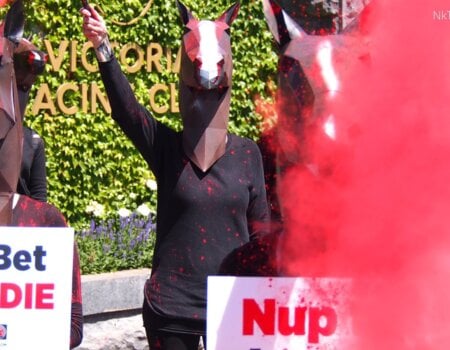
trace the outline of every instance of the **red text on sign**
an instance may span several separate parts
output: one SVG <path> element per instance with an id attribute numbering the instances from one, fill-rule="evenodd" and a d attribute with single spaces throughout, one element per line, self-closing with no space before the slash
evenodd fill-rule
<path id="1" fill-rule="evenodd" d="M 13 283 L 0 283 L 0 309 L 8 309 L 22 307 L 25 309 L 53 309 L 54 307 L 53 299 L 54 285 L 53 283 L 27 283 L 23 286 Z"/>
<path id="2" fill-rule="evenodd" d="M 254 335 L 256 324 L 264 335 L 272 335 L 279 334 L 285 336 L 302 336 L 307 334 L 309 343 L 319 343 L 319 335 L 326 336 L 330 336 L 336 331 L 337 325 L 337 315 L 335 310 L 330 307 L 295 307 L 279 306 L 277 311 L 277 301 L 274 299 L 265 299 L 262 311 L 257 302 L 253 299 L 243 299 L 243 335 Z M 293 313 L 293 318 L 290 314 Z"/>

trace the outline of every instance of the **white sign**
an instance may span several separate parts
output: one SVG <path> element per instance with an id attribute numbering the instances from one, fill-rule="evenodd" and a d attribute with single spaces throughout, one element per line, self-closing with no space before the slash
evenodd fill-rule
<path id="1" fill-rule="evenodd" d="M 15 227 L 0 227 L 0 350 L 9 350 L 32 349 L 38 350 L 59 349 L 68 349 L 70 342 L 70 326 L 74 232 L 72 228 L 37 228 Z"/>
<path id="2" fill-rule="evenodd" d="M 207 350 L 267 350 L 342 349 L 344 342 L 348 345 L 352 337 L 351 321 L 348 313 L 350 289 L 351 285 L 349 279 L 318 278 L 248 277 L 209 276 L 208 281 L 207 304 Z"/>

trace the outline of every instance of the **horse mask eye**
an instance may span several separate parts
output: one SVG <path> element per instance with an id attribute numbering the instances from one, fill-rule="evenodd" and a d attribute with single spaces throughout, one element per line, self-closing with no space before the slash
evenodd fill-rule
<path id="1" fill-rule="evenodd" d="M 36 50 L 30 50 L 18 53 L 14 55 L 14 66 L 16 74 L 16 80 L 18 88 L 24 92 L 29 91 L 38 76 L 44 72 L 48 56 L 44 52 Z"/>

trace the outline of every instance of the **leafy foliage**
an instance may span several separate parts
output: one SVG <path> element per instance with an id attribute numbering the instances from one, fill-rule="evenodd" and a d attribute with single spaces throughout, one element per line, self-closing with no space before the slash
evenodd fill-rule
<path id="1" fill-rule="evenodd" d="M 53 115 L 42 109 L 34 116 L 28 107 L 25 122 L 38 131 L 46 142 L 49 201 L 61 209 L 72 227 L 79 231 L 90 226 L 90 218 L 84 210 L 93 199 L 103 205 L 112 218 L 120 207 L 133 207 L 137 203 L 147 203 L 154 209 L 156 204 L 155 192 L 148 189 L 145 184 L 153 176 L 142 158 L 103 109 L 99 108 L 95 113 L 81 112 L 81 91 L 64 94 L 64 103 L 68 106 L 76 106 L 80 109 L 76 114 L 66 115 L 59 111 Z M 255 111 L 255 98 L 270 99 L 272 95 L 267 87 L 273 84 L 276 67 L 276 54 L 272 47 L 273 41 L 264 19 L 261 0 L 251 0 L 241 3 L 241 10 L 231 29 L 234 60 L 233 85 L 230 125 L 230 131 L 256 140 L 260 133 L 260 117 Z M 47 64 L 47 73 L 41 77 L 33 88 L 30 106 L 41 84 L 47 83 L 54 99 L 62 83 L 87 84 L 95 83 L 104 91 L 99 73 L 84 70 L 81 61 L 81 50 L 86 41 L 81 32 L 82 19 L 79 12 L 82 3 L 78 0 L 41 0 L 26 3 L 27 19 L 25 35 L 34 34 L 32 40 L 39 48 L 44 48 L 43 40 L 49 41 L 55 53 L 62 41 L 77 42 L 76 70 L 70 69 L 70 50 L 65 51 L 61 69 L 55 70 Z M 164 48 L 171 48 L 174 60 L 179 47 L 182 28 L 175 0 L 120 0 L 99 0 L 95 3 L 100 7 L 109 29 L 110 40 L 119 44 L 134 43 L 144 48 L 150 43 L 158 43 Z M 148 107 L 148 89 L 155 83 L 175 83 L 179 80 L 175 73 L 168 71 L 159 72 L 142 68 L 138 72 L 126 74 L 134 88 L 139 101 Z M 185 4 L 199 17 L 214 19 L 233 3 L 224 0 L 204 1 L 184 0 Z M 163 115 L 154 116 L 175 129 L 182 127 L 178 113 L 169 112 Z M 124 26 L 114 23 L 132 21 L 137 19 L 134 24 Z M 147 12 L 140 14 L 146 5 L 150 6 Z M 90 53 L 90 62 L 95 65 L 95 60 Z"/>
<path id="2" fill-rule="evenodd" d="M 129 269 L 147 267 L 151 266 L 152 254 L 155 242 L 155 225 L 150 214 L 148 217 L 135 212 L 128 215 L 102 220 L 91 219 L 90 227 L 77 232 L 76 239 L 80 256 L 81 273 L 85 274 L 119 271 Z"/>

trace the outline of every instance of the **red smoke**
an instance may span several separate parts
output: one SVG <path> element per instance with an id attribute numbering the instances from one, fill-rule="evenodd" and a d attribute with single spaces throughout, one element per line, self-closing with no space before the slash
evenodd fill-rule
<path id="1" fill-rule="evenodd" d="M 450 3 L 446 0 L 372 0 L 372 9 L 360 24 L 370 43 L 370 65 L 365 69 L 359 68 L 342 79 L 347 86 L 346 94 L 336 107 L 337 122 L 352 137 L 337 139 L 336 149 L 344 149 L 335 153 L 334 172 L 324 179 L 316 179 L 300 170 L 294 170 L 285 175 L 281 193 L 287 218 L 285 238 L 281 253 L 283 269 L 290 275 L 335 276 L 350 276 L 355 282 L 353 318 L 358 341 L 351 349 L 450 349 L 450 220 L 448 216 L 450 209 Z"/>
<path id="2" fill-rule="evenodd" d="M 2 7 L 10 3 L 11 2 L 13 1 L 11 0 L 0 0 L 0 7 Z"/>

